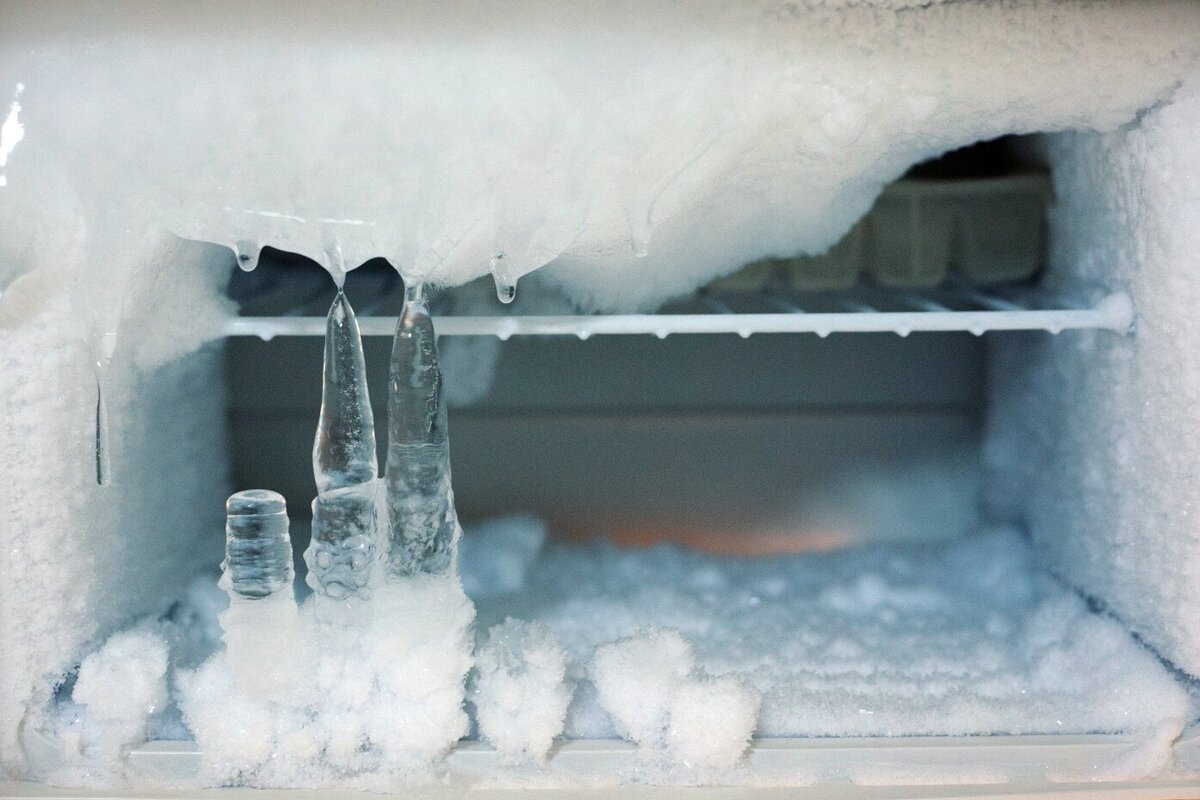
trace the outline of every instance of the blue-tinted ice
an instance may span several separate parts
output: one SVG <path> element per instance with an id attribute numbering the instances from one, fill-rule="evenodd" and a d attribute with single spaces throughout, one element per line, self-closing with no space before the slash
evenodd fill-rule
<path id="1" fill-rule="evenodd" d="M 339 290 L 328 313 L 325 346 L 322 405 L 313 450 L 313 469 L 319 495 L 335 489 L 361 484 L 376 479 L 378 470 L 374 425 L 366 377 L 364 356 L 358 322 L 350 305 L 343 292 Z"/>
<path id="2" fill-rule="evenodd" d="M 407 286 L 405 301 L 395 335 L 390 367 L 386 479 L 389 526 L 387 572 L 392 576 L 442 572 L 450 568 L 460 530 L 453 502 L 447 428 L 447 416 L 433 326 L 421 285 Z"/>
<path id="3" fill-rule="evenodd" d="M 270 490 L 253 489 L 235 493 L 227 499 L 226 555 L 222 583 L 232 594 L 249 599 L 265 598 L 290 587 L 293 579 L 292 552 L 285 498 L 279 494 Z"/>
<path id="4" fill-rule="evenodd" d="M 360 331 L 354 312 L 340 288 L 327 317 L 321 412 L 313 449 L 313 466 L 318 495 L 312 506 L 313 515 L 312 538 L 304 557 L 309 570 L 306 581 L 313 590 L 337 601 L 352 596 L 367 598 L 371 564 L 374 557 L 377 531 L 378 468 L 373 418 L 370 403 Z"/>

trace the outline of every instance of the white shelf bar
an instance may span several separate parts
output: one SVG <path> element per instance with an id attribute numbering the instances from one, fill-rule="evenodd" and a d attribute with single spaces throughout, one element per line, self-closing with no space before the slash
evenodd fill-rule
<path id="1" fill-rule="evenodd" d="M 433 321 L 438 335 L 494 335 L 504 341 L 512 336 L 537 335 L 572 335 L 584 340 L 594 335 L 654 335 L 662 338 L 674 334 L 737 334 L 743 337 L 766 333 L 814 333 L 822 337 L 833 333 L 889 332 L 904 336 L 914 332 L 967 331 L 979 336 L 988 331 L 1036 330 L 1057 333 L 1065 330 L 1092 329 L 1126 333 L 1133 325 L 1134 315 L 1131 299 L 1123 293 L 1110 294 L 1091 307 L 1046 309 L 1028 308 L 1002 300 L 1006 307 L 981 310 L 936 310 L 942 307 L 927 303 L 923 311 L 866 311 L 799 313 L 741 313 L 484 316 L 440 316 Z M 326 318 L 313 316 L 235 317 L 226 324 L 226 336 L 256 336 L 266 341 L 278 336 L 324 336 Z M 394 334 L 395 317 L 366 316 L 358 319 L 363 336 L 390 336 Z"/>
<path id="2" fill-rule="evenodd" d="M 1190 729 L 1173 747 L 1177 766 L 1162 776 L 1132 781 L 1113 768 L 1147 742 L 1142 736 L 1121 734 L 792 739 L 765 739 L 752 742 L 745 768 L 717 779 L 715 785 L 699 789 L 676 787 L 631 786 L 624 783 L 640 764 L 637 748 L 626 742 L 603 740 L 563 742 L 555 748 L 546 767 L 536 774 L 537 782 L 526 793 L 533 797 L 607 798 L 617 793 L 647 798 L 703 797 L 707 800 L 801 799 L 919 800 L 961 798 L 1068 800 L 1111 798 L 1115 800 L 1165 800 L 1200 796 L 1196 734 Z M 134 748 L 126 761 L 140 779 L 134 787 L 148 782 L 186 787 L 201 770 L 202 753 L 191 741 L 157 741 Z M 495 750 L 479 742 L 460 742 L 447 759 L 449 785 L 458 787 L 453 796 L 492 798 L 485 781 L 500 768 Z M 18 797 L 155 797 L 165 797 L 163 791 L 123 788 L 110 793 L 82 790 L 77 793 L 35 784 L 0 784 L 0 800 Z M 39 743 L 42 770 L 62 765 L 59 745 L 48 740 Z M 298 793 L 224 790 L 221 795 L 260 798 L 295 797 Z M 345 798 L 344 790 L 303 792 L 304 798 Z M 185 791 L 179 797 L 208 796 Z"/>

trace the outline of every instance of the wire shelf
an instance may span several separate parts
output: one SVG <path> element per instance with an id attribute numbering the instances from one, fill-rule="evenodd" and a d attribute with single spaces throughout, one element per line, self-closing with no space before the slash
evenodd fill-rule
<path id="1" fill-rule="evenodd" d="M 512 314 L 474 316 L 435 315 L 434 326 L 440 336 L 495 336 L 504 341 L 513 336 L 545 335 L 574 336 L 583 339 L 598 335 L 652 335 L 661 338 L 676 334 L 730 334 L 811 333 L 823 337 L 836 333 L 890 332 L 904 337 L 915 332 L 968 332 L 978 336 L 990 331 L 1045 331 L 1056 334 L 1066 330 L 1091 329 L 1126 333 L 1135 321 L 1132 303 L 1127 294 L 1112 293 L 1091 304 L 1074 304 L 1028 287 L 986 290 L 965 285 L 946 285 L 936 289 L 916 291 L 861 287 L 841 292 L 804 293 L 773 290 L 754 292 L 701 292 L 652 314 L 562 315 Z M 230 319 L 224 332 L 229 336 L 256 336 L 266 341 L 278 336 L 324 336 L 326 325 L 325 315 L 312 313 L 330 300 L 327 282 L 316 293 L 302 298 L 283 313 L 255 314 L 254 304 L 243 311 L 250 314 Z M 386 287 L 376 299 L 363 303 L 358 319 L 363 336 L 392 336 L 397 318 L 375 314 L 381 306 L 400 306 Z"/>

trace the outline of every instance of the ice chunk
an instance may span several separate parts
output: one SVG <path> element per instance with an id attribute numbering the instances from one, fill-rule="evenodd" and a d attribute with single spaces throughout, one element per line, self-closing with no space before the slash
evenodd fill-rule
<path id="1" fill-rule="evenodd" d="M 388 407 L 389 435 L 386 472 L 389 527 L 387 570 L 392 576 L 444 572 L 450 568 L 460 531 L 452 495 L 446 409 L 433 326 L 421 284 L 407 285 L 404 305 L 397 326 L 391 358 Z"/>
<path id="2" fill-rule="evenodd" d="M 286 503 L 282 495 L 269 490 L 252 489 L 235 493 L 227 499 L 226 552 L 221 586 L 235 596 L 251 599 L 264 598 L 291 587 L 293 577 L 292 554 Z"/>
<path id="3" fill-rule="evenodd" d="M 313 469 L 319 496 L 312 502 L 312 537 L 304 556 L 308 567 L 307 583 L 318 594 L 338 602 L 354 596 L 366 600 L 376 548 L 380 486 L 376 479 L 378 469 L 373 416 L 369 396 L 361 338 L 354 312 L 340 287 L 327 316 L 321 412 L 313 449 Z M 332 262 L 341 266 L 340 257 Z"/>
<path id="4" fill-rule="evenodd" d="M 597 648 L 589 669 L 589 675 L 596 688 L 599 702 L 612 717 L 620 734 L 644 746 L 659 747 L 664 744 L 671 706 L 676 691 L 691 675 L 695 667 L 695 659 L 691 645 L 677 630 L 646 628 L 631 636 Z"/>
<path id="5" fill-rule="evenodd" d="M 561 733 L 571 691 L 565 683 L 566 652 L 546 626 L 510 618 L 490 629 L 486 641 L 476 655 L 476 677 L 473 695 L 480 734 L 497 749 L 501 763 L 528 763 L 544 764 L 553 739 Z"/>
<path id="6" fill-rule="evenodd" d="M 298 674 L 297 610 L 292 585 L 293 578 L 292 553 L 285 499 L 277 493 L 267 490 L 246 490 L 232 495 L 227 502 L 227 548 L 221 585 L 229 594 L 230 606 L 220 617 L 229 663 L 239 686 L 247 695 L 266 700 L 283 698 L 294 684 Z"/>
<path id="7" fill-rule="evenodd" d="M 359 328 L 354 312 L 340 288 L 328 312 L 325 343 L 322 404 L 313 450 L 313 465 L 318 493 L 323 494 L 333 489 L 362 484 L 375 479 L 378 472 L 374 424 L 366 377 L 365 362 Z"/>
<path id="8" fill-rule="evenodd" d="M 366 599 L 371 595 L 369 587 L 377 546 L 380 481 L 374 480 L 366 483 L 329 490 L 312 501 L 312 532 L 310 544 L 304 555 L 308 570 L 306 582 L 316 592 L 333 600 L 341 600 L 351 597 Z"/>
<path id="9" fill-rule="evenodd" d="M 666 746 L 672 757 L 685 766 L 696 768 L 728 768 L 738 765 L 746 752 L 756 725 L 762 695 L 731 675 L 693 680 L 679 687 L 670 705 L 670 721 L 666 736 Z"/>

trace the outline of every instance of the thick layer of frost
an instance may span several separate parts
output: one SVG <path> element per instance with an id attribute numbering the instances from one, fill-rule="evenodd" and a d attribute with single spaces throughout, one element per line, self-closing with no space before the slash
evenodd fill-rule
<path id="1" fill-rule="evenodd" d="M 119 335 L 121 306 L 144 232 L 158 227 L 235 247 L 252 262 L 261 243 L 305 253 L 334 269 L 383 255 L 408 275 L 454 284 L 493 270 L 507 282 L 550 263 L 549 278 L 587 306 L 648 306 L 762 255 L 820 251 L 832 244 L 868 207 L 880 188 L 912 163 L 958 145 L 1015 131 L 1117 126 L 1169 92 L 1197 55 L 1200 10 L 1188 2 L 1066 4 L 1057 2 L 914 4 L 748 2 L 624 3 L 499 4 L 463 9 L 429 2 L 374 6 L 335 16 L 303 8 L 212 3 L 200 8 L 107 5 L 91 14 L 69 5 L 9 4 L 0 51 L 0 81 L 22 86 L 21 119 L 25 135 L 9 156 L 0 204 L 45 200 L 0 229 L 23 234 L 65 203 L 86 223 L 60 228 L 59 236 L 82 241 L 72 296 L 99 336 Z M 281 13 L 289 20 L 287 36 L 277 33 Z"/>
<path id="2" fill-rule="evenodd" d="M 1115 289 L 1130 292 L 1139 315 L 1134 337 L 1082 334 L 1066 338 L 1008 334 L 993 343 L 991 398 L 985 458 L 989 472 L 987 499 L 992 514 L 1027 525 L 1047 566 L 1089 595 L 1099 599 L 1166 657 L 1192 675 L 1200 675 L 1200 534 L 1196 519 L 1200 503 L 1200 359 L 1200 313 L 1200 154 L 1195 141 L 1200 125 L 1200 84 L 1191 82 L 1181 91 L 1182 99 L 1146 115 L 1137 126 L 1110 134 L 1054 137 L 1048 144 L 1059 204 L 1050 217 L 1053 244 L 1047 281 L 1052 287 L 1098 296 Z"/>
<path id="3" fill-rule="evenodd" d="M 377 789 L 404 781 L 428 781 L 441 769 L 440 759 L 469 728 L 463 702 L 465 678 L 471 664 L 470 628 L 474 610 L 454 576 L 416 576 L 405 582 L 378 586 L 370 606 L 356 605 L 353 613 L 335 613 L 345 607 L 317 596 L 301 607 L 293 641 L 279 649 L 280 633 L 270 633 L 277 650 L 271 655 L 253 650 L 254 623 L 268 627 L 280 612 L 249 603 L 239 609 L 235 603 L 225 615 L 228 650 L 217 653 L 198 669 L 180 677 L 180 702 L 186 722 L 204 754 L 203 783 L 293 787 L 335 785 Z M 259 680 L 244 680 L 257 664 Z M 332 603 L 322 614 L 321 603 Z"/>
<path id="4" fill-rule="evenodd" d="M 1084 601 L 1034 566 L 1030 548 L 1017 533 L 999 529 L 946 545 L 894 546 L 764 559 L 717 558 L 666 546 L 625 552 L 603 545 L 549 545 L 532 564 L 520 589 L 499 594 L 485 586 L 477 596 L 478 619 L 485 626 L 511 615 L 544 623 L 569 651 L 568 678 L 579 682 L 564 731 L 569 739 L 629 735 L 649 741 L 667 722 L 671 690 L 694 664 L 709 675 L 736 677 L 763 695 L 755 735 L 769 737 L 1082 732 L 1141 730 L 1188 716 L 1188 698 L 1166 669 L 1116 621 L 1089 611 Z M 469 530 L 462 543 L 475 564 L 506 556 L 504 541 L 495 537 L 477 541 Z M 610 644 L 648 626 L 677 629 L 685 639 L 639 637 L 613 651 Z"/>
<path id="5" fill-rule="evenodd" d="M 56 684 L 117 626 L 145 613 L 162 613 L 195 571 L 219 561 L 221 503 L 226 494 L 225 408 L 218 351 L 195 349 L 213 334 L 212 323 L 224 314 L 217 294 L 230 265 L 223 253 L 214 265 L 211 252 L 167 245 L 154 250 L 155 268 L 130 301 L 129 316 L 145 335 L 123 341 L 105 375 L 112 486 L 97 487 L 95 473 L 96 378 L 79 319 L 61 289 L 72 280 L 64 254 L 51 240 L 41 253 L 54 262 L 6 286 L 0 305 L 0 474 L 6 487 L 0 505 L 0 733 L 0 761 L 16 775 L 23 768 L 17 733 L 23 721 L 34 727 Z"/>

